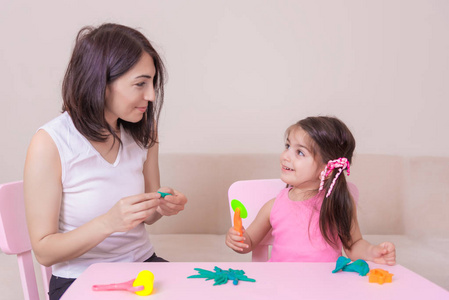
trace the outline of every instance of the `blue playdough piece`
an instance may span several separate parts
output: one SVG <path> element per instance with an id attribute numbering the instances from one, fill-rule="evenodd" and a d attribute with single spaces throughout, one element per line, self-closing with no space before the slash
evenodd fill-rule
<path id="1" fill-rule="evenodd" d="M 347 265 L 343 268 L 343 271 L 347 271 L 356 272 L 360 274 L 361 276 L 365 276 L 369 271 L 369 267 L 365 260 L 361 260 L 363 259 L 358 259 L 351 264 Z"/>
<path id="2" fill-rule="evenodd" d="M 360 274 L 362 276 L 366 276 L 366 275 L 369 271 L 369 265 L 364 260 L 360 259 L 356 260 L 352 264 L 350 259 L 342 256 L 340 256 L 337 261 L 336 264 L 336 268 L 331 272 L 335 273 L 341 270 L 341 271 L 352 272 L 356 272 Z"/>
<path id="3" fill-rule="evenodd" d="M 350 259 L 343 256 L 340 256 L 337 261 L 336 264 L 336 268 L 331 272 L 334 273 L 335 273 L 343 269 L 347 264 L 351 262 L 351 260 Z"/>
<path id="4" fill-rule="evenodd" d="M 166 193 L 158 191 L 158 192 L 161 196 L 163 198 L 168 195 L 173 195 L 169 193 Z"/>

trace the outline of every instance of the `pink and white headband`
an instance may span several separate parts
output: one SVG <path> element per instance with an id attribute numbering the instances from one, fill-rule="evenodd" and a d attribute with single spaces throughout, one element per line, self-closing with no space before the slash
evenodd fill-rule
<path id="1" fill-rule="evenodd" d="M 329 174 L 335 169 L 339 168 L 339 171 L 333 180 L 326 195 L 326 199 L 329 196 L 334 186 L 336 181 L 342 172 L 343 170 L 347 169 L 347 174 L 350 175 L 350 164 L 349 162 L 345 157 L 334 160 L 330 160 L 325 168 L 321 173 L 320 178 L 321 179 L 319 191 L 323 190 L 324 185 L 324 181 Z"/>

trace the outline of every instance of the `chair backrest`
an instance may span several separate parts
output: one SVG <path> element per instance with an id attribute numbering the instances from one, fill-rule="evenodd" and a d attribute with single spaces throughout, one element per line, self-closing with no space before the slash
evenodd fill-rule
<path id="1" fill-rule="evenodd" d="M 39 300 L 39 296 L 33 261 L 32 250 L 25 215 L 25 207 L 23 193 L 23 181 L 18 181 L 0 185 L 0 249 L 6 254 L 17 255 L 22 286 L 25 300 Z M 43 285 L 47 299 L 49 299 L 48 294 L 49 281 L 51 276 L 51 267 L 47 267 L 41 266 L 41 270 Z"/>
<path id="2" fill-rule="evenodd" d="M 254 180 L 238 181 L 233 183 L 228 190 L 229 206 L 232 221 L 234 213 L 230 203 L 234 199 L 239 200 L 245 207 L 248 212 L 248 217 L 242 220 L 242 224 L 246 229 L 250 225 L 257 215 L 261 207 L 269 200 L 277 196 L 281 189 L 285 188 L 286 184 L 279 179 L 263 179 L 259 180 Z M 272 245 L 273 239 L 270 231 L 252 252 L 252 261 L 257 261 L 262 262 L 268 260 L 269 250 L 269 246 Z"/>

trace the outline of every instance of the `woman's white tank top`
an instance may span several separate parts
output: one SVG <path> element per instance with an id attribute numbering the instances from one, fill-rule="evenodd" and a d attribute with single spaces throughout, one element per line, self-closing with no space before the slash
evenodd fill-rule
<path id="1" fill-rule="evenodd" d="M 46 131 L 52 138 L 58 148 L 62 170 L 62 198 L 59 222 L 59 231 L 63 233 L 70 231 L 105 213 L 122 198 L 146 192 L 143 174 L 143 165 L 147 156 L 147 150 L 137 145 L 129 134 L 121 128 L 121 138 L 122 142 L 116 160 L 112 165 L 101 156 L 87 139 L 76 129 L 71 118 L 68 113 L 65 112 L 40 128 Z M 77 278 L 89 265 L 99 262 L 127 262 L 144 261 L 152 255 L 154 251 L 143 223 L 128 232 L 114 233 L 88 252 L 75 259 L 53 265 L 53 275 L 66 278 Z"/>

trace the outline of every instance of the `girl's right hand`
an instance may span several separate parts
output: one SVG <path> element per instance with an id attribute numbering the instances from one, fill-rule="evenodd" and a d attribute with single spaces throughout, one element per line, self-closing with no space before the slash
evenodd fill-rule
<path id="1" fill-rule="evenodd" d="M 161 194 L 155 192 L 151 193 L 140 194 L 123 198 L 118 201 L 104 216 L 104 222 L 111 234 L 115 232 L 125 232 L 134 228 L 155 212 L 160 203 Z"/>
<path id="2" fill-rule="evenodd" d="M 242 252 L 249 247 L 249 245 L 245 243 L 246 238 L 245 237 L 245 229 L 243 228 L 242 227 L 243 235 L 240 235 L 240 233 L 232 227 L 228 230 L 225 242 L 227 246 L 237 252 Z"/>

